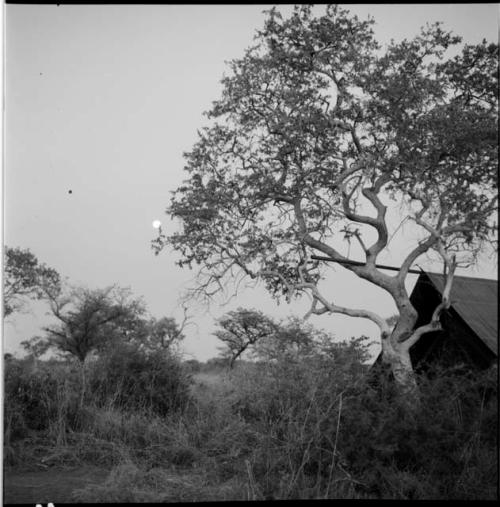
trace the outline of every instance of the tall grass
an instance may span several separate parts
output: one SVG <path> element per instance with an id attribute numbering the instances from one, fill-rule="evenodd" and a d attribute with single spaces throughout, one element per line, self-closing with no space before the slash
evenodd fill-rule
<path id="1" fill-rule="evenodd" d="M 63 363 L 41 364 L 34 370 L 26 360 L 8 363 L 6 374 L 5 447 L 6 464 L 37 462 L 44 466 L 77 466 L 88 463 L 111 470 L 105 482 L 75 491 L 75 502 L 147 502 L 338 498 L 435 499 L 492 499 L 496 497 L 497 387 L 493 372 L 458 377 L 442 371 L 433 381 L 421 381 L 422 406 L 415 412 L 384 391 L 372 389 L 355 357 L 344 349 L 327 352 L 286 354 L 279 360 L 240 364 L 233 370 L 199 371 L 190 379 L 174 358 L 152 360 L 129 351 L 120 357 L 90 366 L 87 373 L 88 384 L 83 408 L 78 406 L 79 380 L 77 368 Z M 124 372 L 131 363 L 135 373 L 123 383 Z M 155 398 L 150 394 L 163 386 L 164 391 Z M 158 381 L 171 372 L 170 382 Z M 175 364 L 173 368 L 161 370 L 163 364 Z"/>

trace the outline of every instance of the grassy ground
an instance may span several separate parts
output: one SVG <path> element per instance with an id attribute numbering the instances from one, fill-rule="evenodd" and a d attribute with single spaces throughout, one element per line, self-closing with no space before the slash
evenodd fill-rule
<path id="1" fill-rule="evenodd" d="M 27 503 L 32 504 L 39 503 L 46 504 L 50 502 L 55 503 L 69 503 L 73 501 L 73 492 L 89 485 L 98 485 L 102 483 L 109 471 L 98 468 L 86 466 L 64 470 L 59 468 L 53 469 L 33 471 L 6 469 L 4 475 L 4 503 Z"/>
<path id="2" fill-rule="evenodd" d="M 97 405 L 90 398 L 72 421 L 70 410 L 64 414 L 66 386 L 58 398 L 58 411 L 43 429 L 22 427 L 20 415 L 10 408 L 4 450 L 4 502 L 9 503 L 112 503 L 171 502 L 286 499 L 491 499 L 496 497 L 495 473 L 497 458 L 493 443 L 497 425 L 497 411 L 486 405 L 486 398 L 470 398 L 480 407 L 480 418 L 475 417 L 476 409 L 469 414 L 472 420 L 463 422 L 465 411 L 456 416 L 457 399 L 446 405 L 446 398 L 453 389 L 446 384 L 426 402 L 426 412 L 409 414 L 389 400 L 358 390 L 340 390 L 338 383 L 344 373 L 327 365 L 285 361 L 281 364 L 241 367 L 231 371 L 207 371 L 194 374 L 185 406 L 162 415 L 140 408 L 130 409 L 114 403 Z M 411 416 L 421 422 L 417 426 L 407 419 Z M 408 445 L 401 448 L 400 434 Z M 36 406 L 30 413 L 39 414 L 40 407 Z M 41 398 L 28 384 L 29 392 Z"/>
<path id="3" fill-rule="evenodd" d="M 176 457 L 171 444 L 169 458 L 180 463 L 155 466 L 151 454 L 147 460 L 148 464 L 137 464 L 130 459 L 128 449 L 123 447 L 113 454 L 119 455 L 110 460 L 107 467 L 92 465 L 103 461 L 99 459 L 93 460 L 90 450 L 82 455 L 80 443 L 68 442 L 53 449 L 33 439 L 20 448 L 24 454 L 15 466 L 4 466 L 4 503 L 49 503 L 98 502 L 154 502 L 228 500 L 237 497 L 244 498 L 244 492 L 238 491 L 239 485 L 230 479 L 214 486 L 206 469 L 208 462 L 193 464 L 189 458 L 188 447 L 182 455 L 182 442 L 178 442 Z M 224 374 L 216 373 L 197 373 L 191 389 L 195 398 L 204 402 L 218 396 L 228 386 Z M 103 411 L 100 420 L 102 437 L 112 441 L 117 414 Z M 98 440 L 88 442 L 87 447 L 99 445 Z M 97 459 L 106 451 L 102 449 L 103 453 L 96 452 Z M 136 433 L 142 433 L 139 425 Z M 26 463 L 26 457 L 34 458 Z"/>

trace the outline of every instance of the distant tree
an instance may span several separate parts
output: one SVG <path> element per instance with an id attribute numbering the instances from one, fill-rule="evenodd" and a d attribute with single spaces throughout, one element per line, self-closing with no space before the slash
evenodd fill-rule
<path id="1" fill-rule="evenodd" d="M 5 318 L 15 312 L 22 310 L 29 299 L 41 299 L 46 297 L 47 291 L 57 294 L 60 289 L 60 275 L 53 269 L 38 261 L 36 257 L 30 250 L 5 246 L 4 255 L 4 277 L 3 300 L 3 313 Z"/>
<path id="2" fill-rule="evenodd" d="M 272 318 L 265 316 L 261 311 L 239 308 L 235 311 L 229 312 L 217 320 L 217 324 L 223 329 L 216 330 L 213 334 L 224 343 L 224 347 L 222 351 L 223 356 L 229 358 L 230 367 L 232 368 L 236 360 L 248 349 L 255 345 L 260 340 L 265 337 L 272 335 L 278 331 L 278 326 Z"/>
<path id="3" fill-rule="evenodd" d="M 185 338 L 184 331 L 192 322 L 186 307 L 183 307 L 184 313 L 182 321 L 179 324 L 174 317 L 164 317 L 158 318 L 145 315 L 144 311 L 136 312 L 130 312 L 116 321 L 112 325 L 116 330 L 114 334 L 118 341 L 125 341 L 138 346 L 147 353 L 155 353 L 163 351 L 171 351 Z M 113 340 L 108 339 L 107 343 L 113 346 Z M 111 338 L 114 333 L 108 333 Z"/>
<path id="4" fill-rule="evenodd" d="M 213 334 L 225 344 L 221 349 L 221 356 L 229 359 L 230 367 L 234 366 L 235 361 L 245 353 L 250 359 L 267 361 L 272 360 L 281 360 L 288 355 L 305 356 L 313 351 L 319 353 L 324 346 L 331 341 L 331 336 L 306 323 L 301 319 L 292 317 L 282 321 L 278 321 L 257 310 L 238 308 L 237 310 L 229 312 L 219 319 L 217 323 L 222 329 L 216 330 Z"/>
<path id="5" fill-rule="evenodd" d="M 169 350 L 182 341 L 186 337 L 183 333 L 184 326 L 178 324 L 174 318 L 170 317 L 163 317 L 159 319 L 152 317 L 147 323 L 147 333 L 142 343 L 143 343 L 146 349 L 153 351 Z"/>
<path id="6" fill-rule="evenodd" d="M 104 289 L 89 289 L 81 287 L 72 288 L 64 293 L 49 297 L 51 312 L 59 323 L 44 328 L 46 335 L 42 337 L 37 337 L 26 343 L 25 347 L 43 347 L 74 356 L 82 363 L 91 352 L 105 346 L 107 342 L 111 342 L 118 336 L 127 337 L 127 331 L 134 331 L 132 324 L 136 325 L 139 318 L 145 311 L 145 307 L 140 300 L 132 298 L 129 290 L 115 286 L 111 286 Z"/>
<path id="7" fill-rule="evenodd" d="M 312 353 L 321 354 L 321 346 L 325 341 L 328 343 L 332 341 L 332 337 L 317 329 L 313 326 L 296 317 L 292 317 L 278 323 L 274 333 L 264 338 L 254 345 L 253 357 L 262 360 L 281 360 L 286 357 L 305 357 Z"/>
<path id="8" fill-rule="evenodd" d="M 371 320 L 379 327 L 383 359 L 401 387 L 417 388 L 409 352 L 423 334 L 440 329 L 440 314 L 450 306 L 449 296 L 456 266 L 468 265 L 488 242 L 497 243 L 498 174 L 498 44 L 484 41 L 476 45 L 465 45 L 454 58 L 444 54 L 461 40 L 436 24 L 425 27 L 414 39 L 391 43 L 382 51 L 372 33 L 373 20 L 361 21 L 338 6 L 327 5 L 325 15 L 315 16 L 311 5 L 296 6 L 287 20 L 273 7 L 253 46 L 230 64 L 231 73 L 222 79 L 223 93 L 207 114 L 212 124 L 202 130 L 192 150 L 185 155 L 188 179 L 175 191 L 167 213 L 181 222 L 181 230 L 166 237 L 162 232 L 152 244 L 158 253 L 167 243 L 182 254 L 179 266 L 201 265 L 196 292 L 210 297 L 225 287 L 228 281 L 261 280 L 274 296 L 288 299 L 307 292 L 313 301 L 307 316 L 338 313 Z M 321 285 L 328 259 L 387 292 L 396 304 L 398 319 L 393 327 L 371 309 L 345 307 L 330 299 Z M 415 329 L 418 314 L 410 301 L 405 283 L 410 267 L 425 253 L 440 261 L 447 278 L 441 301 L 429 322 Z M 381 253 L 387 249 L 398 225 L 387 223 L 388 206 L 415 229 L 397 274 L 389 274 L 376 266 Z M 356 252 L 364 258 L 360 264 L 349 264 Z"/>
<path id="9" fill-rule="evenodd" d="M 89 289 L 81 287 L 77 287 L 55 294 L 47 292 L 52 315 L 60 322 L 43 328 L 46 334 L 42 337 L 36 337 L 23 343 L 25 350 L 40 351 L 55 350 L 62 355 L 75 357 L 80 364 L 81 382 L 80 408 L 83 404 L 86 386 L 85 361 L 90 353 L 106 347 L 110 343 L 116 342 L 117 336 L 126 336 L 126 325 L 130 326 L 130 322 L 136 322 L 141 314 L 145 312 L 145 307 L 140 300 L 132 298 L 129 290 L 115 286 L 111 286 L 104 289 Z"/>

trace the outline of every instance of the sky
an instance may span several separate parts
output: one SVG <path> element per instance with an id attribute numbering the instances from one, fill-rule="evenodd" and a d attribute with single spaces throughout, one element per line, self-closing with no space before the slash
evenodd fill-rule
<path id="1" fill-rule="evenodd" d="M 194 272 L 176 267 L 177 254 L 166 250 L 156 257 L 149 244 L 156 234 L 152 220 L 162 220 L 164 232 L 173 232 L 175 226 L 164 213 L 171 194 L 184 179 L 182 154 L 195 143 L 198 129 L 207 122 L 202 115 L 221 94 L 221 80 L 229 60 L 243 56 L 257 29 L 263 26 L 265 5 L 10 5 L 5 5 L 4 82 L 4 243 L 11 247 L 29 248 L 39 260 L 56 269 L 72 283 L 98 289 L 113 284 L 131 288 L 135 295 L 143 297 L 152 316 L 183 318 L 178 298 L 193 281 Z M 345 7 L 364 19 L 369 13 L 376 19 L 375 32 L 381 44 L 416 35 L 423 24 L 439 20 L 469 43 L 498 39 L 498 4 L 493 4 L 349 5 Z M 185 356 L 205 360 L 216 355 L 220 343 L 213 335 L 214 319 L 239 306 L 258 309 L 276 317 L 305 314 L 310 304 L 305 299 L 278 306 L 260 287 L 245 290 L 224 307 L 216 300 L 209 308 L 191 307 L 194 325 L 187 328 L 183 349 Z M 394 306 L 386 294 L 337 266 L 326 280 L 328 296 L 340 304 L 375 310 L 388 317 Z M 19 342 L 40 333 L 41 327 L 52 321 L 43 303 L 33 303 L 25 313 L 10 316 L 3 325 L 4 351 L 20 354 Z M 337 340 L 365 334 L 375 339 L 379 331 L 372 322 L 337 315 L 313 317 L 311 323 L 332 332 Z M 486 258 L 476 268 L 457 274 L 496 278 L 497 262 Z M 396 251 L 405 252 L 404 234 Z M 409 275 L 407 288 L 411 289 L 417 278 Z M 283 4 L 281 12 L 291 12 L 291 7 Z"/>

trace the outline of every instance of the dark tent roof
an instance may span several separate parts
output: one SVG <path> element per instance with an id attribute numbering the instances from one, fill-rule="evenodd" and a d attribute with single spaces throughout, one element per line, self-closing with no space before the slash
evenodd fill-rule
<path id="1" fill-rule="evenodd" d="M 494 280 L 458 276 L 454 276 L 450 298 L 452 307 L 494 354 L 498 356 L 498 282 Z M 431 273 L 425 272 L 437 290 L 441 293 L 444 289 L 445 279 L 442 274 Z"/>

